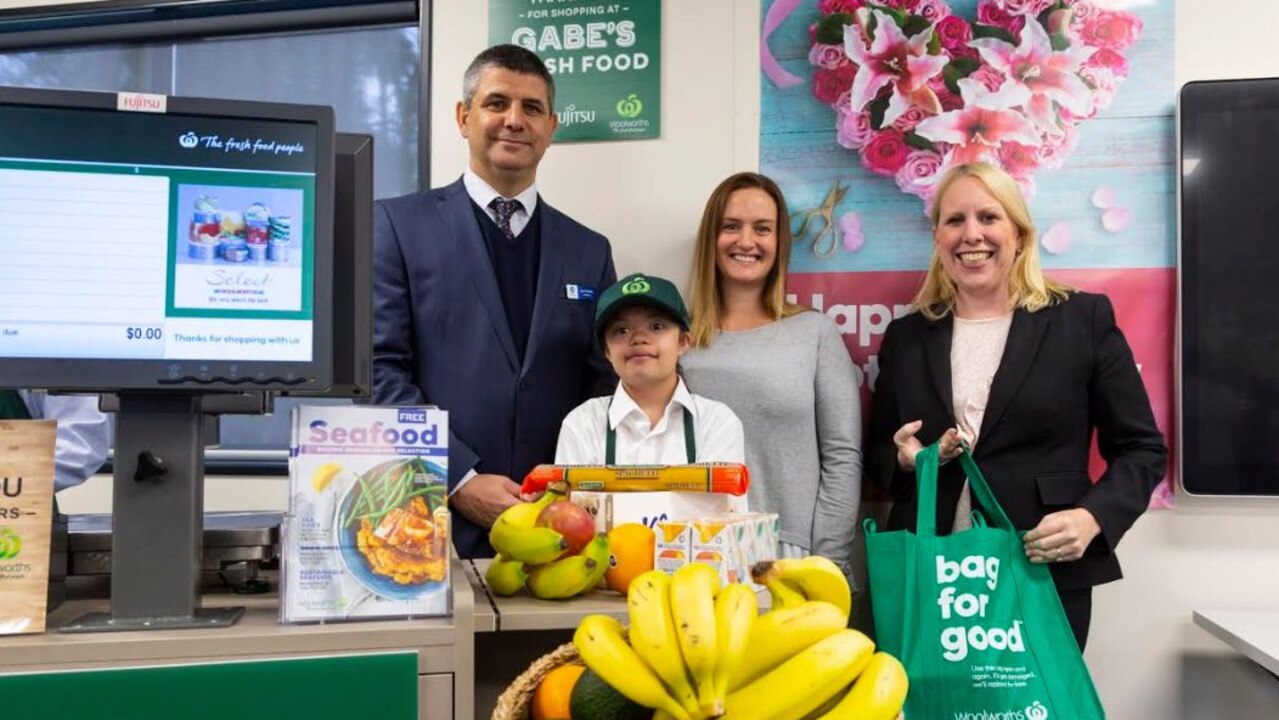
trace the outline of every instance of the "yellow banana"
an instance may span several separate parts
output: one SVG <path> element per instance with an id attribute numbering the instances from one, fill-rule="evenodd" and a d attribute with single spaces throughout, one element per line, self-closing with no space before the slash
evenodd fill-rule
<path id="1" fill-rule="evenodd" d="M 851 608 L 851 591 L 847 578 L 834 562 L 822 556 L 810 556 L 800 559 L 782 559 L 757 563 L 751 571 L 757 583 L 766 584 L 768 580 L 776 578 L 797 587 L 807 599 L 829 602 L 840 608 L 847 618 Z"/>
<path id="2" fill-rule="evenodd" d="M 604 533 L 598 533 L 595 537 L 579 554 L 595 561 L 595 567 L 588 579 L 589 584 L 585 591 L 593 589 L 602 580 L 610 565 L 611 556 L 608 535 Z"/>
<path id="3" fill-rule="evenodd" d="M 688 563 L 677 569 L 671 578 L 670 601 L 679 645 L 697 693 L 699 706 L 704 714 L 714 717 L 722 715 L 722 708 L 716 706 L 714 694 L 714 674 L 717 661 L 718 648 L 714 602 L 720 583 L 718 571 L 709 565 L 701 563 Z"/>
<path id="4" fill-rule="evenodd" d="M 716 629 L 718 648 L 718 661 L 715 669 L 713 686 L 715 703 L 721 705 L 727 697 L 730 678 L 744 660 L 750 638 L 758 613 L 758 600 L 754 591 L 748 584 L 734 583 L 724 588 L 717 597 L 715 603 Z"/>
<path id="5" fill-rule="evenodd" d="M 661 679 L 672 696 L 692 715 L 700 713 L 696 692 L 690 682 L 682 653 L 678 641 L 670 601 L 670 576 L 660 570 L 650 570 L 635 578 L 629 588 L 627 598 L 630 624 L 629 633 L 630 643 L 636 652 Z"/>
<path id="6" fill-rule="evenodd" d="M 485 574 L 485 583 L 488 588 L 500 596 L 511 596 L 523 588 L 528 578 L 528 574 L 522 562 L 508 559 L 499 554 L 492 561 Z"/>
<path id="7" fill-rule="evenodd" d="M 515 527 L 530 528 L 534 526 L 538 517 L 543 509 L 552 502 L 564 496 L 548 491 L 537 500 L 532 502 L 522 502 L 511 506 L 501 513 L 495 523 L 505 523 Z"/>
<path id="8" fill-rule="evenodd" d="M 815 643 L 754 682 L 730 694 L 725 704 L 727 718 L 750 718 L 754 720 L 798 720 L 826 703 L 828 699 L 849 685 L 868 663 L 874 651 L 874 645 L 866 636 L 856 630 L 844 629 Z"/>
<path id="9" fill-rule="evenodd" d="M 541 527 L 517 527 L 499 520 L 490 531 L 490 542 L 497 551 L 506 557 L 533 565 L 542 565 L 553 561 L 560 557 L 568 548 L 568 543 L 564 536 L 551 528 Z"/>
<path id="10" fill-rule="evenodd" d="M 899 661 L 891 655 L 883 652 L 874 653 L 869 663 L 854 683 L 852 688 L 832 710 L 821 716 L 818 720 L 893 720 L 901 712 L 908 690 L 909 684 L 905 670 Z"/>
<path id="11" fill-rule="evenodd" d="M 775 577 L 769 578 L 765 577 L 761 584 L 766 585 L 769 590 L 771 598 L 771 609 L 781 609 L 797 607 L 809 601 L 798 588 L 792 584 Z"/>
<path id="12" fill-rule="evenodd" d="M 584 662 L 607 683 L 623 695 L 637 703 L 666 712 L 676 720 L 692 720 L 680 703 L 670 696 L 660 680 L 623 637 L 621 623 L 612 617 L 600 615 L 591 615 L 583 618 L 574 634 L 574 643 Z"/>
<path id="13" fill-rule="evenodd" d="M 847 622 L 838 608 L 826 602 L 808 601 L 798 607 L 773 610 L 762 615 L 755 620 L 745 655 L 741 663 L 730 676 L 729 691 L 735 691 L 765 674 L 804 649 L 846 627 Z"/>
<path id="14" fill-rule="evenodd" d="M 543 599 L 563 599 L 576 596 L 592 588 L 598 580 L 596 573 L 600 565 L 594 558 L 582 554 L 578 554 L 549 563 L 531 567 L 527 583 L 530 593 L 536 597 Z"/>

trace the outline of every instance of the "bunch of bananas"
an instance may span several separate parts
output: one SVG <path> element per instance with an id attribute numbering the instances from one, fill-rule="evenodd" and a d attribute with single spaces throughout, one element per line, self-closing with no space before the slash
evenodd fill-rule
<path id="1" fill-rule="evenodd" d="M 589 591 L 602 580 L 609 566 L 609 542 L 606 534 L 599 534 L 577 554 L 564 556 L 570 546 L 565 537 L 551 527 L 537 527 L 536 522 L 543 509 L 552 502 L 564 498 L 563 494 L 547 490 L 537 501 L 515 504 L 499 516 L 490 532 L 490 542 L 498 553 L 487 570 L 485 580 L 489 589 L 501 596 L 511 596 L 526 587 L 533 596 L 544 599 L 564 599 Z"/>
<path id="2" fill-rule="evenodd" d="M 874 643 L 861 632 L 847 628 L 850 596 L 847 580 L 831 561 L 815 557 L 798 560 L 779 560 L 757 566 L 774 595 L 774 609 L 759 616 L 755 593 L 749 585 L 737 583 L 721 588 L 717 571 L 700 563 L 685 564 L 670 577 L 658 570 L 637 577 L 628 592 L 629 633 L 613 618 L 596 614 L 582 619 L 573 640 L 586 665 L 616 690 L 633 701 L 655 709 L 654 720 L 698 720 L 721 717 L 731 720 L 802 720 L 891 720 L 899 715 L 909 686 L 903 667 L 893 656 L 875 650 Z"/>

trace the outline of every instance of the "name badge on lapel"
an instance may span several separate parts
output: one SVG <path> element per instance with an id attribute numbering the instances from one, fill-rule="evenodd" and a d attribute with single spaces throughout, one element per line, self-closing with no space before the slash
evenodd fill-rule
<path id="1" fill-rule="evenodd" d="M 588 286 L 575 284 L 566 284 L 565 289 L 566 297 L 571 300 L 582 302 L 592 302 L 596 300 L 597 296 L 596 288 Z"/>

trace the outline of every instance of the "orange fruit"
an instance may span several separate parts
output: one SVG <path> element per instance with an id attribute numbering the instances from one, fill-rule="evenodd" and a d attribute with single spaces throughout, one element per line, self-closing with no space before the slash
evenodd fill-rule
<path id="1" fill-rule="evenodd" d="M 532 720 L 571 720 L 570 709 L 570 700 L 574 686 L 585 670 L 584 665 L 570 664 L 553 669 L 545 676 L 535 691 L 532 706 Z"/>
<path id="2" fill-rule="evenodd" d="M 608 588 L 625 595 L 633 579 L 643 573 L 654 569 L 655 533 L 651 528 L 639 523 L 626 523 L 615 526 L 608 534 L 610 545 L 610 566 L 605 575 L 605 582 Z"/>

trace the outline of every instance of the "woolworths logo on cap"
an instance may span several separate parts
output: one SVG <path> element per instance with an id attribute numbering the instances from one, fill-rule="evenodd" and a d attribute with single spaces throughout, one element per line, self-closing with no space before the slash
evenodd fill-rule
<path id="1" fill-rule="evenodd" d="M 0 561 L 10 560 L 16 558 L 20 553 L 22 545 L 21 539 L 9 528 L 0 529 Z"/>
<path id="2" fill-rule="evenodd" d="M 645 294 L 651 291 L 651 285 L 644 277 L 639 277 L 632 280 L 623 285 L 622 290 L 622 295 Z"/>

